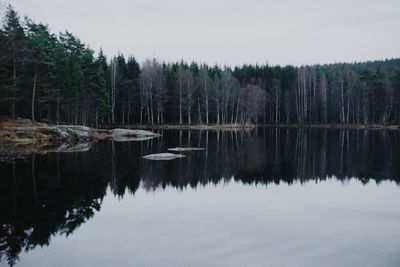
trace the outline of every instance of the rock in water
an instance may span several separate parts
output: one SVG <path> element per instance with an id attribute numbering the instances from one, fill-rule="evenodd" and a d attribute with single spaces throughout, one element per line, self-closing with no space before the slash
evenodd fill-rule
<path id="1" fill-rule="evenodd" d="M 160 136 L 159 134 L 150 131 L 142 130 L 121 129 L 114 129 L 110 131 L 110 135 L 109 136 L 115 141 L 123 142 L 124 141 L 140 141 L 149 139 Z"/>
<path id="2" fill-rule="evenodd" d="M 56 126 L 47 126 L 41 125 L 41 126 L 37 128 L 38 132 L 49 136 L 49 139 L 54 140 L 63 140 L 71 138 L 71 136 L 65 131 L 61 129 Z"/>
<path id="3" fill-rule="evenodd" d="M 185 147 L 177 147 L 175 148 L 170 148 L 167 150 L 172 151 L 182 152 L 191 151 L 196 151 L 205 150 L 205 148 L 201 148 Z"/>
<path id="4" fill-rule="evenodd" d="M 151 154 L 144 156 L 143 157 L 143 158 L 151 160 L 172 160 L 178 158 L 183 158 L 186 156 L 181 154 L 165 153 L 159 153 L 157 154 Z"/>
<path id="5" fill-rule="evenodd" d="M 122 129 L 117 129 L 119 128 L 111 130 L 111 135 L 114 136 L 119 136 L 132 137 L 136 137 L 153 136 L 160 136 L 159 134 L 149 131 L 144 130 L 140 130 Z"/>
<path id="6" fill-rule="evenodd" d="M 89 140 L 91 137 L 91 130 L 89 127 L 78 125 L 62 125 L 50 126 L 43 124 L 41 124 L 41 126 L 37 128 L 39 132 L 49 135 L 51 140 Z"/>
<path id="7" fill-rule="evenodd" d="M 75 139 L 82 140 L 87 140 L 91 138 L 91 130 L 89 127 L 78 125 L 58 125 L 56 127 L 66 132 L 70 135 Z"/>
<path id="8" fill-rule="evenodd" d="M 156 136 L 151 136 L 135 137 L 116 136 L 115 136 L 111 138 L 113 139 L 111 140 L 118 142 L 122 142 L 139 141 L 144 141 L 152 139 L 158 137 Z"/>
<path id="9" fill-rule="evenodd" d="M 85 152 L 90 150 L 92 143 L 90 142 L 81 142 L 73 144 L 69 143 L 65 143 L 61 144 L 57 147 L 53 149 L 46 151 L 45 152 L 45 153 L 50 152 L 63 152 L 61 153 L 68 152 Z"/>

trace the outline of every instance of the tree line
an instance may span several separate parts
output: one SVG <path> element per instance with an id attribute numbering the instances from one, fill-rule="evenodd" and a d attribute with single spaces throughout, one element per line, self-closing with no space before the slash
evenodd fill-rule
<path id="1" fill-rule="evenodd" d="M 296 66 L 245 65 L 234 67 L 202 64 L 184 61 L 169 63 L 150 58 L 140 65 L 132 55 L 126 58 L 121 54 L 108 59 L 101 50 L 98 55 L 70 32 L 52 33 L 47 25 L 37 23 L 26 17 L 22 20 L 13 7 L 9 6 L 6 11 L 0 33 L 0 114 L 15 117 L 24 117 L 43 122 L 80 124 L 95 126 L 104 125 L 153 124 L 317 124 L 335 123 L 348 124 L 400 124 L 400 59 L 357 63 L 341 63 L 326 65 Z"/>

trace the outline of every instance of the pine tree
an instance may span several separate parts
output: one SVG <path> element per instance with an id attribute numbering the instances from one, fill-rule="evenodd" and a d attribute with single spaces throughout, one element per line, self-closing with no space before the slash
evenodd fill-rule
<path id="1" fill-rule="evenodd" d="M 18 96 L 20 81 L 22 60 L 23 60 L 22 55 L 24 48 L 24 32 L 18 15 L 11 5 L 9 5 L 6 11 L 4 21 L 4 25 L 1 36 L 2 51 L 4 51 L 4 54 L 1 59 L 2 63 L 3 71 L 8 71 L 9 74 L 8 79 L 4 76 L 3 83 L 3 91 L 4 95 L 2 98 L 2 104 L 9 107 L 5 109 L 10 109 L 13 118 L 15 115 L 15 108 Z"/>
<path id="2" fill-rule="evenodd" d="M 27 37 L 27 44 L 29 51 L 29 62 L 31 75 L 33 76 L 32 85 L 32 90 L 31 113 L 32 121 L 35 122 L 35 105 L 36 97 L 38 86 L 45 86 L 44 79 L 45 81 L 45 76 L 41 76 L 44 71 L 48 68 L 51 62 L 51 57 L 50 57 L 53 45 L 54 36 L 50 34 L 48 26 L 41 24 L 37 24 L 32 21 L 27 19 L 26 23 L 28 28 Z"/>

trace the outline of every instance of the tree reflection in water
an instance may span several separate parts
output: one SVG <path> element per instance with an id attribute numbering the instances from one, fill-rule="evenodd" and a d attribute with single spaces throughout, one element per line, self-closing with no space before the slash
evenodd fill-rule
<path id="1" fill-rule="evenodd" d="M 310 180 L 319 181 L 333 178 L 343 181 L 353 178 L 366 183 L 372 180 L 378 183 L 386 179 L 400 183 L 400 153 L 398 148 L 400 144 L 400 133 L 393 131 L 306 129 L 282 128 L 260 128 L 253 131 L 180 131 L 174 130 L 162 131 L 162 138 L 138 142 L 119 143 L 108 141 L 96 143 L 89 152 L 37 154 L 26 159 L 0 164 L 0 192 L 2 197 L 0 204 L 0 257 L 10 265 L 15 264 L 21 251 L 29 251 L 38 246 L 49 245 L 52 236 L 59 234 L 67 236 L 100 210 L 102 202 L 108 188 L 117 196 L 122 198 L 127 193 L 133 195 L 140 186 L 148 190 L 171 186 L 181 190 L 189 186 L 193 188 L 233 180 L 248 184 L 291 183 L 298 182 L 302 183 Z M 187 152 L 188 157 L 172 161 L 152 161 L 141 159 L 146 154 L 165 152 L 168 148 L 178 146 L 205 147 L 205 151 Z"/>

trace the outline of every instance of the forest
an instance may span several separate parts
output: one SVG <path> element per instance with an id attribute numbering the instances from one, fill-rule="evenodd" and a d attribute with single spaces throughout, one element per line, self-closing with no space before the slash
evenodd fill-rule
<path id="1" fill-rule="evenodd" d="M 121 54 L 107 58 L 101 50 L 98 55 L 77 37 L 68 31 L 57 34 L 52 33 L 48 25 L 36 23 L 27 17 L 22 19 L 12 6 L 7 6 L 0 31 L 0 116 L 29 118 L 35 122 L 78 124 L 93 126 L 145 124 L 151 125 L 174 124 L 339 124 L 389 125 L 400 123 L 400 59 L 389 59 L 377 61 L 304 66 L 284 66 L 258 65 L 226 66 L 201 64 L 194 62 L 166 62 L 150 58 L 140 63 L 132 56 L 125 57 Z"/>

